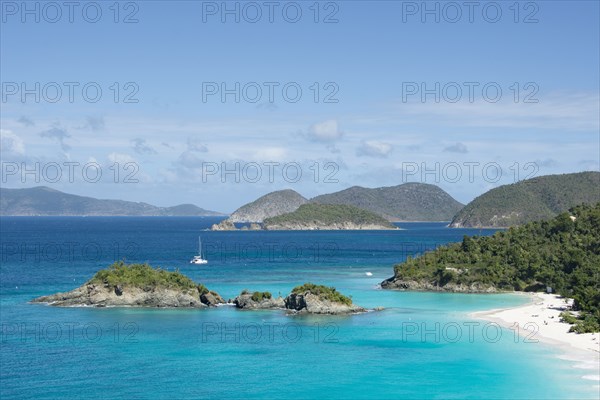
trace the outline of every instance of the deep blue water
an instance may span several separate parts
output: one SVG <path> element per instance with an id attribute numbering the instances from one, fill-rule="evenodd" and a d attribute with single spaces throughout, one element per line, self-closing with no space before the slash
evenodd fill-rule
<path id="1" fill-rule="evenodd" d="M 382 291 L 376 284 L 391 275 L 394 263 L 449 242 L 461 240 L 464 234 L 493 234 L 491 230 L 448 229 L 443 223 L 406 223 L 400 231 L 322 232 L 204 231 L 221 218 L 103 218 L 1 217 L 0 222 L 1 246 L 0 291 L 1 345 L 0 398 L 91 398 L 106 397 L 143 398 L 458 398 L 590 398 L 597 394 L 569 362 L 557 360 L 557 352 L 542 343 L 527 343 L 513 332 L 467 317 L 471 311 L 518 305 L 526 300 L 516 295 L 470 295 Z M 28 303 L 33 297 L 76 288 L 98 270 L 121 258 L 129 262 L 145 262 L 171 270 L 177 269 L 230 299 L 246 288 L 286 295 L 293 286 L 309 281 L 334 286 L 364 307 L 385 307 L 384 311 L 341 317 L 312 316 L 292 317 L 278 311 L 240 311 L 227 306 L 206 310 L 56 308 Z M 187 262 L 197 251 L 198 236 L 202 237 L 203 249 L 209 265 L 191 265 Z"/>

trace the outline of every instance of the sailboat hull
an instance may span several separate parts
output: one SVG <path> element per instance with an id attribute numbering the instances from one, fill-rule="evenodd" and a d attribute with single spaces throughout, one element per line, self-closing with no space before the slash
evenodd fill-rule
<path id="1" fill-rule="evenodd" d="M 199 255 L 193 257 L 191 261 L 190 259 L 190 264 L 206 264 L 209 262 L 205 259 L 203 259 L 202 254 L 202 250 L 201 239 L 199 236 Z"/>

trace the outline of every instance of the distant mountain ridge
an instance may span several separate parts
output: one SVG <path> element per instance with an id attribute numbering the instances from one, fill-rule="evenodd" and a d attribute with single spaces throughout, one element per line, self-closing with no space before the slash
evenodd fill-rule
<path id="1" fill-rule="evenodd" d="M 464 205 L 453 198 L 441 188 L 432 184 L 416 183 L 405 183 L 398 186 L 374 188 L 367 188 L 356 186 L 337 192 L 314 197 L 310 202 L 326 204 L 341 204 L 353 206 L 373 212 L 391 221 L 450 221 L 453 217 Z"/>
<path id="2" fill-rule="evenodd" d="M 308 200 L 295 191 L 289 189 L 272 192 L 260 197 L 256 200 L 241 207 L 232 213 L 229 219 L 232 222 L 257 222 L 261 223 L 265 219 L 296 211 L 301 205 L 306 204 Z"/>
<path id="3" fill-rule="evenodd" d="M 105 200 L 69 194 L 43 186 L 24 189 L 14 189 L 0 188 L 0 215 L 5 216 L 221 216 L 225 214 L 206 210 L 191 204 L 183 204 L 171 207 L 159 207 L 141 202 L 134 202 L 119 200 Z"/>
<path id="4" fill-rule="evenodd" d="M 600 172 L 589 171 L 577 173 L 541 176 L 516 183 L 495 188 L 476 198 L 462 209 L 452 220 L 450 227 L 487 227 L 498 228 L 519 225 L 537 220 L 544 220 L 549 219 L 571 208 L 581 204 L 593 204 L 600 201 Z"/>

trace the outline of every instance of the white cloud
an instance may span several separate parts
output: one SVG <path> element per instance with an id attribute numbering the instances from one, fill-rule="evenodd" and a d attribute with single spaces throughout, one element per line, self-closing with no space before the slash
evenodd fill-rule
<path id="1" fill-rule="evenodd" d="M 315 124 L 310 127 L 308 132 L 306 136 L 309 140 L 313 141 L 322 142 L 332 142 L 341 138 L 343 134 L 339 129 L 337 120 L 331 119 Z"/>
<path id="2" fill-rule="evenodd" d="M 136 160 L 131 156 L 127 154 L 121 153 L 113 152 L 108 155 L 108 157 L 109 161 L 113 163 L 122 163 L 120 164 L 131 162 L 136 162 Z"/>
<path id="3" fill-rule="evenodd" d="M 357 149 L 356 154 L 360 156 L 383 158 L 387 157 L 393 149 L 392 145 L 388 143 L 379 141 L 363 141 Z"/>
<path id="4" fill-rule="evenodd" d="M 0 151 L 4 154 L 24 155 L 25 151 L 24 141 L 10 130 L 4 130 L 0 129 Z"/>
<path id="5" fill-rule="evenodd" d="M 560 165 L 559 162 L 554 159 L 548 158 L 547 159 L 539 160 L 540 159 L 534 161 L 534 163 L 540 167 L 548 168 L 552 168 L 557 167 Z"/>
<path id="6" fill-rule="evenodd" d="M 279 147 L 266 147 L 255 152 L 253 156 L 253 160 L 264 161 L 285 161 L 287 156 L 287 150 L 283 148 Z"/>

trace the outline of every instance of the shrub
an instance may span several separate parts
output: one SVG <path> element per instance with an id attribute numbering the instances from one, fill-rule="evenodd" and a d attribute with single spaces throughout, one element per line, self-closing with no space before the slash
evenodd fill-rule
<path id="1" fill-rule="evenodd" d="M 177 288 L 182 290 L 198 288 L 201 293 L 209 291 L 203 285 L 199 285 L 184 275 L 177 271 L 173 272 L 166 271 L 159 268 L 153 268 L 147 264 L 126 264 L 122 261 L 114 263 L 106 269 L 98 271 L 89 282 L 114 286 L 120 285 L 124 286 L 141 287 L 145 287 L 149 286 L 154 287 Z"/>
<path id="2" fill-rule="evenodd" d="M 583 320 L 579 320 L 570 328 L 569 332 L 581 333 L 585 333 L 596 332 L 600 331 L 600 325 L 594 317 L 587 315 Z"/>
<path id="3" fill-rule="evenodd" d="M 600 325 L 597 319 L 590 315 L 586 315 L 585 317 L 581 318 L 576 318 L 574 322 L 568 322 L 574 324 L 569 331 L 570 332 L 581 333 L 585 333 L 596 332 L 600 331 Z"/>
<path id="4" fill-rule="evenodd" d="M 561 322 L 564 322 L 570 324 L 574 324 L 578 322 L 579 321 L 574 315 L 569 312 L 565 311 L 564 311 L 560 313 L 559 317 Z"/>
<path id="5" fill-rule="evenodd" d="M 263 300 L 264 299 L 271 299 L 272 297 L 271 293 L 267 291 L 268 292 L 260 292 L 256 291 L 252 293 L 251 299 L 254 301 L 259 302 Z"/>
<path id="6" fill-rule="evenodd" d="M 322 285 L 317 285 L 310 283 L 306 283 L 296 287 L 292 289 L 292 294 L 301 294 L 309 292 L 319 297 L 319 298 L 328 300 L 332 302 L 341 303 L 349 306 L 353 304 L 351 298 L 340 293 L 333 287 L 329 287 Z"/>

